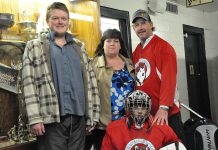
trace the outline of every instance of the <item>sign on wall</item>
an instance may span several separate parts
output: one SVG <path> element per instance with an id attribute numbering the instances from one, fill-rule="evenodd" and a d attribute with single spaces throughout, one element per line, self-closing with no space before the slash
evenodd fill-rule
<path id="1" fill-rule="evenodd" d="M 190 7 L 203 4 L 210 3 L 214 1 L 212 0 L 186 0 L 186 6 L 189 7 Z"/>

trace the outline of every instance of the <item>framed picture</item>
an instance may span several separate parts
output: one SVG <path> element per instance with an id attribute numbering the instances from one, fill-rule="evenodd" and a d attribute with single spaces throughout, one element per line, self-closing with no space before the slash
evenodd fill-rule
<path id="1" fill-rule="evenodd" d="M 10 68 L 7 66 L 0 63 L 0 88 L 1 88 L 14 93 L 16 94 L 19 93 L 18 84 L 18 78 L 19 70 L 11 68 Z"/>
<path id="2" fill-rule="evenodd" d="M 189 7 L 200 5 L 213 2 L 215 0 L 186 0 L 186 6 Z"/>
<path id="3" fill-rule="evenodd" d="M 20 72 L 22 67 L 22 55 L 24 50 L 25 44 L 24 42 L 5 41 L 1 41 L 0 39 L 0 88 L 14 93 L 17 94 L 18 94 L 22 91 L 20 91 L 21 80 L 21 76 Z"/>

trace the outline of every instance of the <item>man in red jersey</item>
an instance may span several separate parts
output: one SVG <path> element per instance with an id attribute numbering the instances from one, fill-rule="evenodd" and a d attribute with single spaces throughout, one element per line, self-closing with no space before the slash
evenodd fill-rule
<path id="1" fill-rule="evenodd" d="M 133 15 L 132 21 L 134 30 L 136 34 L 139 38 L 140 42 L 133 53 L 133 62 L 135 67 L 136 79 L 136 89 L 141 90 L 147 93 L 151 96 L 152 102 L 152 108 L 151 113 L 154 117 L 154 122 L 162 125 L 165 121 L 165 123 L 170 125 L 179 138 L 185 143 L 185 140 L 183 128 L 183 124 L 181 120 L 180 107 L 179 108 L 178 94 L 176 86 L 177 74 L 177 60 L 175 51 L 173 47 L 167 42 L 158 36 L 153 33 L 154 28 L 153 23 L 149 15 L 146 11 L 142 10 L 137 10 Z"/>
<path id="2" fill-rule="evenodd" d="M 152 124 L 153 120 L 150 113 L 151 109 L 151 99 L 147 94 L 140 90 L 136 90 L 131 93 L 127 98 L 125 102 L 125 107 L 126 115 L 123 119 L 111 122 L 108 126 L 103 141 L 102 146 L 102 150 L 155 150 L 174 142 L 177 144 L 172 144 L 170 148 L 175 147 L 172 149 L 187 150 L 180 142 L 180 141 L 170 126 L 166 125 L 165 123 L 162 125 Z"/>

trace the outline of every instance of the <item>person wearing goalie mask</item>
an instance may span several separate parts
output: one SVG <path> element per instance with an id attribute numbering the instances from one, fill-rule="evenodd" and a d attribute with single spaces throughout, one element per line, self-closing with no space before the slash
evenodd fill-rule
<path id="1" fill-rule="evenodd" d="M 130 93 L 126 99 L 125 104 L 126 115 L 123 119 L 114 121 L 109 124 L 106 130 L 106 133 L 103 140 L 102 146 L 102 150 L 154 150 L 162 148 L 164 150 L 163 147 L 171 143 L 176 143 L 172 145 L 178 145 L 179 150 L 184 150 L 185 148 L 170 126 L 166 124 L 160 125 L 153 123 L 153 118 L 150 113 L 152 105 L 151 103 L 151 99 L 148 94 L 140 90 L 136 90 Z"/>

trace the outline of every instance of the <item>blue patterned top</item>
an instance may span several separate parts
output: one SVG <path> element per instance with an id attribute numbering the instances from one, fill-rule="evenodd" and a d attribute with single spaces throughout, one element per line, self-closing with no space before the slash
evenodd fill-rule
<path id="1" fill-rule="evenodd" d="M 127 69 L 126 64 L 123 69 L 116 71 L 115 70 L 112 77 L 111 90 L 111 105 L 112 117 L 112 121 L 117 120 L 122 118 L 125 113 L 124 107 L 125 103 L 125 99 L 128 94 L 133 91 L 135 86 L 134 81 L 134 80 L 130 75 L 130 74 Z"/>

